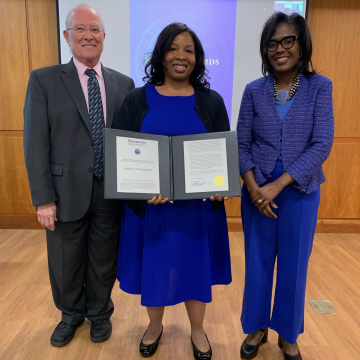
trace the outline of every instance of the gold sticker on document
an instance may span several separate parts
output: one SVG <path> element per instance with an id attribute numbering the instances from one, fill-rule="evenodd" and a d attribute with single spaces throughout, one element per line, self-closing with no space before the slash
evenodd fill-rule
<path id="1" fill-rule="evenodd" d="M 219 187 L 223 186 L 225 183 L 225 177 L 220 175 L 219 175 L 215 177 L 214 180 L 214 184 Z"/>

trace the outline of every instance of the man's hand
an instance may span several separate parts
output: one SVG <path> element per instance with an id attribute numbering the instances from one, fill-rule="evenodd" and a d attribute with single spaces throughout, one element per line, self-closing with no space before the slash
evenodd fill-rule
<path id="1" fill-rule="evenodd" d="M 38 220 L 41 225 L 47 228 L 52 231 L 56 230 L 55 229 L 55 221 L 57 221 L 56 214 L 57 207 L 56 206 L 55 202 L 53 202 L 46 204 L 37 206 L 37 208 Z"/>

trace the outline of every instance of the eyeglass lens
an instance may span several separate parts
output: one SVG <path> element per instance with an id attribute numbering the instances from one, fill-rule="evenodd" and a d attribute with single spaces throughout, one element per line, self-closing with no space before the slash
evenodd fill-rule
<path id="1" fill-rule="evenodd" d="M 267 49 L 270 51 L 275 51 L 278 47 L 278 46 L 281 42 L 282 47 L 285 49 L 289 49 L 293 46 L 295 39 L 291 37 L 286 37 L 279 41 L 273 40 L 269 40 L 266 45 Z"/>
<path id="2" fill-rule="evenodd" d="M 78 27 L 74 27 L 73 30 L 78 33 L 83 33 L 89 28 L 86 28 L 83 26 L 76 26 Z M 101 31 L 102 30 L 97 27 L 90 27 L 90 32 L 94 34 L 99 34 Z"/>

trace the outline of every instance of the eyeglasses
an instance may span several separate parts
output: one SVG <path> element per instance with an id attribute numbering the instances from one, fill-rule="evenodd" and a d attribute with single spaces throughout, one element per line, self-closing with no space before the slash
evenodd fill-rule
<path id="1" fill-rule="evenodd" d="M 84 34 L 89 28 L 90 30 L 90 32 L 94 35 L 99 35 L 102 31 L 103 30 L 97 27 L 93 26 L 87 28 L 84 26 L 82 26 L 80 25 L 75 27 L 67 29 L 69 32 L 69 30 L 73 30 L 75 33 L 80 34 Z"/>
<path id="2" fill-rule="evenodd" d="M 296 36 L 288 36 L 278 41 L 274 39 L 271 39 L 266 42 L 265 43 L 266 48 L 269 52 L 273 52 L 276 51 L 280 43 L 284 49 L 290 49 L 294 44 L 296 39 L 298 39 L 298 37 Z"/>

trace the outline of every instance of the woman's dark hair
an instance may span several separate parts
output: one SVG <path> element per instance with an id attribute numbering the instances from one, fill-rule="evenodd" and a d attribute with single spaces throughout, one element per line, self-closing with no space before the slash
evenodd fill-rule
<path id="1" fill-rule="evenodd" d="M 272 67 L 268 58 L 268 51 L 266 47 L 266 42 L 271 39 L 275 32 L 276 28 L 280 23 L 285 23 L 294 27 L 300 46 L 300 50 L 302 54 L 296 66 L 296 70 L 303 73 L 305 75 L 312 75 L 316 73 L 315 69 L 313 67 L 311 59 L 312 53 L 312 44 L 311 35 L 305 19 L 297 13 L 293 13 L 290 15 L 280 12 L 275 13 L 268 19 L 263 28 L 260 41 L 260 53 L 262 60 L 262 72 L 264 76 L 269 73 L 273 75 L 274 73 L 274 68 Z M 309 64 L 312 67 L 310 72 Z"/>
<path id="2" fill-rule="evenodd" d="M 172 44 L 176 36 L 184 32 L 188 32 L 192 36 L 195 46 L 195 54 L 196 62 L 195 67 L 190 77 L 190 82 L 193 87 L 204 88 L 210 88 L 210 84 L 207 80 L 207 71 L 205 67 L 205 54 L 201 43 L 194 31 L 188 28 L 186 24 L 178 23 L 172 23 L 164 28 L 158 36 L 155 46 L 150 58 L 145 67 L 146 76 L 142 80 L 148 84 L 163 85 L 165 80 L 163 60 L 165 56 L 170 50 Z"/>

